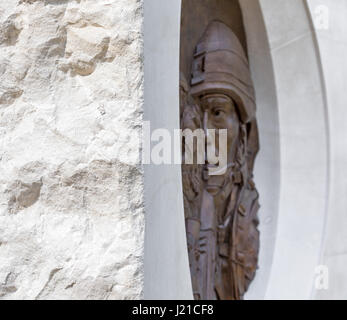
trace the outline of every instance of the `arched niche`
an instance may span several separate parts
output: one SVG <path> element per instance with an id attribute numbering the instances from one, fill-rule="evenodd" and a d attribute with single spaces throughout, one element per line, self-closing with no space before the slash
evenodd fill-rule
<path id="1" fill-rule="evenodd" d="M 265 287 L 264 299 L 311 299 L 313 293 L 316 268 L 320 264 L 325 232 L 325 224 L 327 212 L 329 183 L 329 130 L 323 73 L 321 67 L 320 55 L 316 41 L 316 35 L 306 1 L 261 1 L 241 0 L 241 5 L 247 37 L 249 57 L 258 98 L 258 117 L 265 119 L 260 127 L 263 147 L 268 148 L 267 142 L 273 138 L 275 131 L 268 130 L 271 126 L 268 121 L 273 113 L 275 104 L 278 115 L 278 131 L 279 155 L 277 163 L 273 163 L 271 153 L 265 149 L 263 155 L 258 158 L 258 177 L 257 182 L 261 184 L 272 177 L 271 166 L 279 169 L 279 191 L 272 195 L 268 193 L 269 200 L 276 204 L 276 196 L 278 203 L 277 221 L 269 219 L 267 224 L 266 212 L 262 226 L 267 229 L 273 242 L 274 249 L 272 259 L 267 258 L 268 264 L 259 266 L 268 270 L 268 278 L 257 280 L 248 298 L 257 298 L 261 296 Z M 260 28 L 256 21 L 263 20 L 264 28 Z M 278 226 L 274 230 L 273 222 Z M 268 78 L 263 76 L 268 73 Z"/>
<path id="2" fill-rule="evenodd" d="M 144 299 L 192 299 L 193 297 L 190 279 L 185 231 L 184 218 L 181 169 L 179 165 L 144 165 L 145 200 L 145 216 Z M 149 121 L 152 129 L 163 128 L 171 130 L 179 129 L 179 50 L 181 1 L 161 0 L 145 0 L 144 5 L 145 14 L 144 25 L 144 71 L 145 75 L 144 84 L 145 88 L 144 101 L 144 120 Z"/>
<path id="3" fill-rule="evenodd" d="M 324 230 L 329 182 L 328 133 L 324 89 L 319 56 L 311 20 L 304 0 L 241 0 L 236 21 L 243 20 L 244 39 L 241 32 L 239 36 L 247 51 L 256 92 L 261 149 L 256 162 L 255 177 L 262 207 L 260 213 L 261 248 L 258 273 L 245 299 L 307 299 L 311 297 L 316 267 L 320 261 Z M 180 166 L 159 167 L 155 166 L 145 166 L 146 209 L 145 272 L 145 298 L 162 299 L 188 299 L 192 298 L 185 234 Z M 181 0 L 145 0 L 144 50 L 145 58 L 145 120 L 150 120 L 154 127 L 179 128 L 179 89 L 181 14 Z"/>
<path id="4" fill-rule="evenodd" d="M 255 87 L 257 103 L 257 113 L 256 117 L 258 122 L 260 138 L 260 151 L 255 161 L 255 183 L 259 192 L 259 200 L 261 207 L 258 213 L 260 221 L 260 241 L 259 268 L 245 298 L 254 298 L 261 299 L 265 297 L 268 280 L 270 275 L 276 236 L 277 220 L 279 209 L 280 173 L 279 117 L 273 68 L 268 39 L 260 6 L 257 1 L 253 1 L 247 5 L 237 0 L 209 0 L 205 1 L 197 0 L 182 0 L 180 35 L 180 72 L 189 83 L 191 76 L 192 63 L 195 47 L 211 22 L 217 20 L 228 26 L 239 40 L 251 63 L 251 74 Z M 243 23 L 245 18 L 248 25 Z"/>

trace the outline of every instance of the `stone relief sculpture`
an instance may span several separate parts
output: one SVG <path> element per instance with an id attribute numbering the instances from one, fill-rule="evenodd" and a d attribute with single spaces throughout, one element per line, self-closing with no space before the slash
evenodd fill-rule
<path id="1" fill-rule="evenodd" d="M 196 47 L 192 68 L 192 77 L 189 85 L 182 74 L 180 86 L 181 129 L 227 129 L 227 169 L 224 175 L 208 175 L 209 163 L 188 165 L 183 162 L 182 169 L 187 240 L 193 290 L 195 299 L 220 299 L 235 300 L 242 299 L 255 275 L 258 261 L 259 237 L 257 212 L 259 208 L 258 195 L 253 178 L 253 166 L 259 147 L 257 126 L 255 116 L 255 96 L 247 58 L 237 37 L 226 24 L 214 20 L 208 27 Z M 183 140 L 183 157 L 188 147 Z"/>

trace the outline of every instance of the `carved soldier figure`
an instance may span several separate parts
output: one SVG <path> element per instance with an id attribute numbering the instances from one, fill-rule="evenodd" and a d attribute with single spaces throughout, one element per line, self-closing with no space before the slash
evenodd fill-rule
<path id="1" fill-rule="evenodd" d="M 184 154 L 185 156 L 185 148 L 192 147 L 184 144 L 182 152 L 183 157 L 182 174 L 184 194 L 184 207 L 186 227 L 188 251 L 192 281 L 192 285 L 194 289 L 194 296 L 196 300 L 201 298 L 200 294 L 198 274 L 200 250 L 199 245 L 200 223 L 201 198 L 203 189 L 202 172 L 203 167 L 198 164 L 194 164 L 190 165 L 185 163 Z M 183 74 L 180 74 L 180 99 L 181 121 L 181 127 L 183 130 L 188 129 L 193 131 L 202 127 L 202 120 L 200 108 L 189 94 L 189 86 Z M 190 151 L 194 154 L 194 149 Z"/>
<path id="2" fill-rule="evenodd" d="M 230 28 L 221 22 L 215 20 L 208 27 L 196 48 L 193 64 L 190 93 L 197 104 L 185 103 L 182 114 L 182 129 L 189 127 L 188 123 L 193 123 L 206 131 L 210 129 L 216 129 L 216 138 L 218 142 L 218 129 L 227 129 L 227 155 L 228 165 L 223 175 L 209 175 L 208 169 L 214 165 L 206 162 L 202 172 L 195 168 L 194 175 L 184 166 L 184 180 L 185 210 L 196 213 L 186 215 L 186 220 L 189 254 L 195 299 L 242 299 L 255 275 L 258 260 L 259 238 L 257 212 L 259 208 L 258 195 L 253 179 L 253 164 L 259 147 L 257 126 L 255 116 L 255 97 L 247 58 L 238 39 Z M 194 185 L 198 186 L 192 199 L 187 198 Z M 195 121 L 191 122 L 192 117 Z"/>

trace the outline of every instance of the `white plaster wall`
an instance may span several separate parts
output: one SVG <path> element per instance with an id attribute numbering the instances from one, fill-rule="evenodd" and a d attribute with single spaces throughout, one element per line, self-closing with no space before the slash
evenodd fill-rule
<path id="1" fill-rule="evenodd" d="M 270 46 L 261 7 L 259 1 L 249 0 L 240 1 L 243 18 L 244 27 L 246 32 L 248 54 L 253 82 L 256 89 L 257 113 L 258 129 L 259 127 L 260 150 L 257 157 L 254 170 L 255 180 L 258 189 L 260 193 L 260 202 L 261 206 L 258 214 L 260 222 L 259 228 L 260 236 L 259 268 L 256 275 L 244 299 L 264 299 L 265 297 L 273 260 L 273 256 L 276 240 L 277 225 L 279 210 L 280 178 L 280 145 L 279 114 L 272 58 L 270 50 Z"/>
<path id="2" fill-rule="evenodd" d="M 143 297 L 143 249 L 144 239 L 143 173 L 139 164 L 143 98 L 142 13 L 142 0 L 0 0 L 0 299 L 131 299 Z"/>
<path id="3" fill-rule="evenodd" d="M 251 299 L 310 299 L 312 293 L 316 268 L 319 264 L 325 233 L 329 188 L 329 127 L 323 75 L 321 71 L 320 57 L 311 18 L 304 0 L 287 1 L 261 0 L 260 1 L 240 0 L 243 12 L 247 38 L 250 63 L 256 90 L 261 148 L 255 169 L 255 177 L 260 193 L 262 206 L 260 213 L 261 249 L 260 253 L 259 270 L 246 298 Z"/>
<path id="4" fill-rule="evenodd" d="M 145 237 L 145 299 L 193 299 L 189 268 L 184 219 L 183 198 L 181 178 L 181 167 L 177 165 L 145 165 L 145 172 L 146 232 Z M 179 101 L 179 71 L 180 15 L 181 3 L 177 0 L 145 0 L 145 7 L 145 105 L 144 119 L 150 122 L 152 130 L 159 128 L 164 128 L 171 130 L 180 128 Z"/>
<path id="5" fill-rule="evenodd" d="M 269 41 L 274 70 L 279 114 L 281 165 L 281 184 L 278 223 L 273 262 L 265 299 L 309 299 L 312 292 L 315 274 L 315 269 L 319 263 L 323 238 L 327 208 L 328 185 L 329 181 L 328 170 L 329 163 L 328 152 L 328 140 L 329 132 L 320 62 L 310 17 L 304 1 L 300 0 L 260 0 Z"/>
<path id="6" fill-rule="evenodd" d="M 308 0 L 309 7 L 313 19 L 320 19 L 319 6 L 327 7 L 329 20 L 327 29 L 316 28 L 316 33 L 326 88 L 328 109 L 328 117 L 330 125 L 330 172 L 331 180 L 329 194 L 328 218 L 326 228 L 326 236 L 322 253 L 321 264 L 329 267 L 329 290 L 320 290 L 315 292 L 315 297 L 319 299 L 347 299 L 347 275 L 346 271 L 347 259 L 347 157 L 347 104 L 345 95 L 347 91 L 347 63 L 346 59 L 347 53 L 347 0 Z"/>

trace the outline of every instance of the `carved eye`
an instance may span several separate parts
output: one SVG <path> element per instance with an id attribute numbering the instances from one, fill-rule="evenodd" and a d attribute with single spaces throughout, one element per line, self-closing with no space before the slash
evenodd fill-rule
<path id="1" fill-rule="evenodd" d="M 216 109 L 213 111 L 213 115 L 216 117 L 221 117 L 224 113 L 225 112 L 221 109 Z"/>

